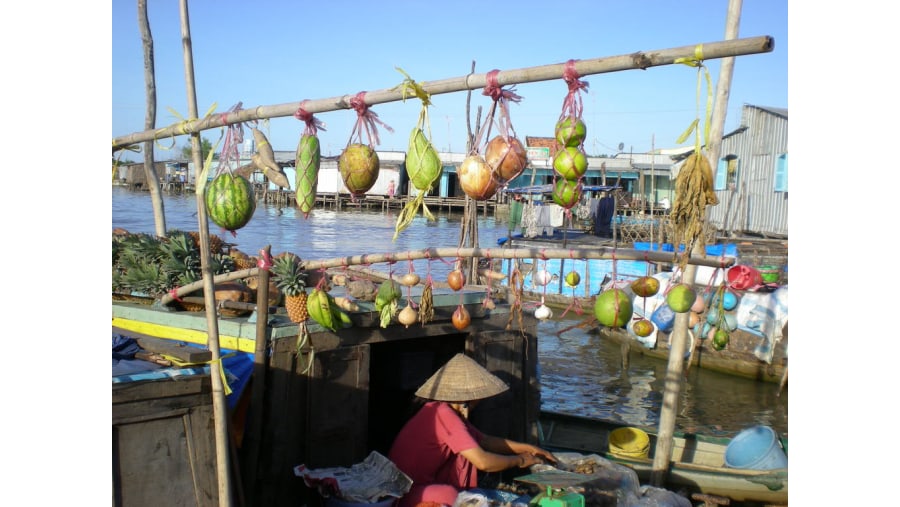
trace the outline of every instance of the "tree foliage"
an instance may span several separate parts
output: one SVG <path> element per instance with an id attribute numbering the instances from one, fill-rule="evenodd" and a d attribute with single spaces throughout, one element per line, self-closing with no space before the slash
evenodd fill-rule
<path id="1" fill-rule="evenodd" d="M 212 144 L 209 140 L 205 138 L 201 138 L 201 159 L 205 161 L 209 153 L 213 148 Z M 183 145 L 181 149 L 181 156 L 183 159 L 190 160 L 192 159 L 192 146 L 190 140 Z M 217 158 L 217 155 L 214 155 L 214 158 Z"/>

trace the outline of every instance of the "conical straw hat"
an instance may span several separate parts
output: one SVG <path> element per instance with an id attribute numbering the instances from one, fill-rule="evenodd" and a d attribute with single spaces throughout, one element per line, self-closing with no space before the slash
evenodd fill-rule
<path id="1" fill-rule="evenodd" d="M 427 380 L 415 393 L 419 397 L 433 400 L 459 402 L 478 400 L 490 397 L 502 393 L 510 388 L 505 383 L 469 357 L 459 352 Z"/>

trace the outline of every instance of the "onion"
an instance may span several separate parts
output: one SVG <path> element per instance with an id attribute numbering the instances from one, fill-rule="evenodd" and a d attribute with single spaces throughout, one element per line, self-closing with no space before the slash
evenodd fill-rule
<path id="1" fill-rule="evenodd" d="M 464 286 L 465 278 L 461 270 L 455 269 L 449 273 L 447 278 L 447 282 L 451 289 L 458 291 Z"/>
<path id="2" fill-rule="evenodd" d="M 420 279 L 420 276 L 414 273 L 407 273 L 401 277 L 400 282 L 402 285 L 411 287 L 419 283 Z"/>
<path id="3" fill-rule="evenodd" d="M 407 305 L 404 309 L 400 311 L 398 315 L 397 320 L 407 328 L 418 320 L 418 312 L 413 309 L 411 305 Z"/>
<path id="4" fill-rule="evenodd" d="M 465 329 L 470 324 L 471 320 L 470 314 L 461 303 L 454 312 L 451 319 L 453 326 L 457 329 L 461 331 Z"/>

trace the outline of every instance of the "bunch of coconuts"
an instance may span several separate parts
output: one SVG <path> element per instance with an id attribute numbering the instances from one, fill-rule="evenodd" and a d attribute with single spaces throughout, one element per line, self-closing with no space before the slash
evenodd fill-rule
<path id="1" fill-rule="evenodd" d="M 463 190 L 468 196 L 477 201 L 489 200 L 504 184 L 522 174 L 527 164 L 527 152 L 523 144 L 513 135 L 509 136 L 497 135 L 486 145 L 484 157 L 476 153 L 470 155 L 463 160 L 459 167 L 459 183 Z"/>
<path id="2" fill-rule="evenodd" d="M 571 209 L 579 202 L 581 195 L 581 179 L 588 167 L 587 158 L 582 148 L 586 133 L 586 126 L 582 120 L 572 115 L 560 119 L 557 123 L 555 129 L 555 137 L 559 148 L 553 159 L 553 167 L 557 175 L 552 195 L 553 202 L 566 209 Z"/>

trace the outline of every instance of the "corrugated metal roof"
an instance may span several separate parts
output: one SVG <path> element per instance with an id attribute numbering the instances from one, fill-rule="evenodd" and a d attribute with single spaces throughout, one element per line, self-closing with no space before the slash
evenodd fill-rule
<path id="1" fill-rule="evenodd" d="M 788 108 L 780 108 L 754 105 L 750 104 L 746 104 L 746 106 L 756 108 L 787 119 L 788 117 Z"/>

